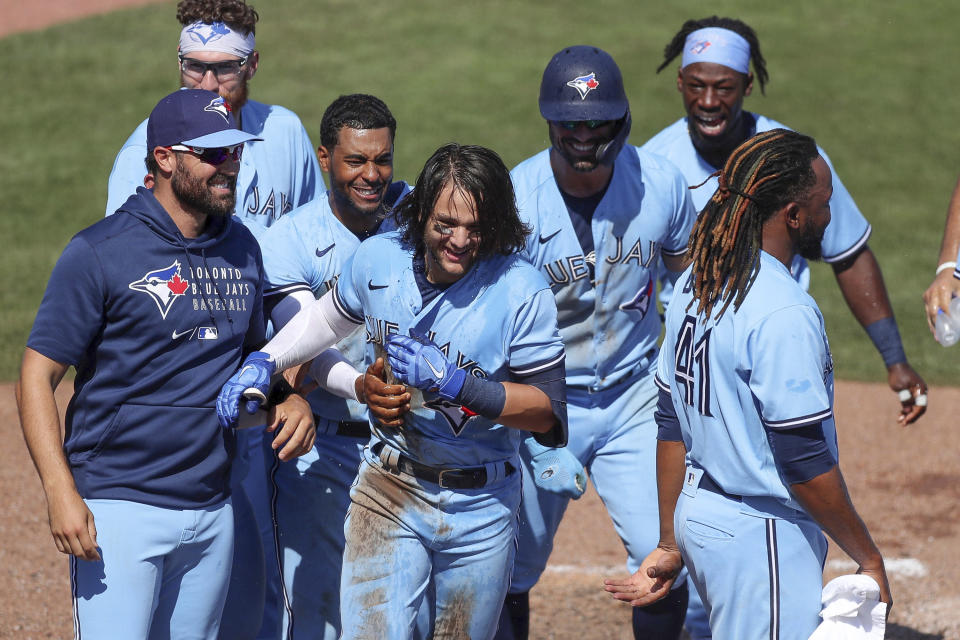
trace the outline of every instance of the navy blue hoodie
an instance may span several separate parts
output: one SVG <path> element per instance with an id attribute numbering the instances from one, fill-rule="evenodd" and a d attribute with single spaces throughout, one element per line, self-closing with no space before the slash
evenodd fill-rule
<path id="1" fill-rule="evenodd" d="M 54 268 L 27 345 L 49 358 L 76 367 L 75 391 L 66 414 L 65 452 L 81 497 L 120 499 L 171 508 L 199 508 L 215 504 L 229 495 L 229 467 L 235 445 L 234 433 L 219 428 L 214 405 L 222 385 L 239 366 L 243 356 L 261 344 L 265 333 L 262 306 L 263 270 L 260 250 L 253 235 L 240 223 L 228 217 L 209 219 L 205 234 L 186 240 L 150 190 L 139 188 L 115 214 L 81 231 L 71 240 Z"/>

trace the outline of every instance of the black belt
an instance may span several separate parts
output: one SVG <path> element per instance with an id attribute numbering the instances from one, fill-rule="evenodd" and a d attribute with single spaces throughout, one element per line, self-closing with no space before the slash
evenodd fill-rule
<path id="1" fill-rule="evenodd" d="M 336 435 L 355 438 L 361 438 L 368 439 L 371 435 L 369 423 L 366 421 L 342 420 L 337 423 Z M 313 414 L 316 425 L 327 420 L 317 414 Z"/>
<path id="2" fill-rule="evenodd" d="M 704 472 L 699 483 L 699 488 L 703 489 L 722 496 L 734 501 L 741 501 L 741 497 L 728 493 L 721 488 L 716 483 L 706 472 Z"/>
<path id="3" fill-rule="evenodd" d="M 418 462 L 399 453 L 397 459 L 397 469 L 401 472 L 411 475 L 419 479 L 438 484 L 441 488 L 456 489 L 474 489 L 484 487 L 487 482 L 487 472 L 485 467 L 443 469 L 429 466 Z M 377 442 L 372 446 L 371 451 L 377 457 L 385 446 L 384 442 Z M 504 476 L 510 475 L 516 470 L 510 462 L 504 462 Z"/>

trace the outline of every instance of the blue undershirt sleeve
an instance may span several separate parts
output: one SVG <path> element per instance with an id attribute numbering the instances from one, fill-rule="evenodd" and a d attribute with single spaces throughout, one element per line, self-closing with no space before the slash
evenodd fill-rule
<path id="1" fill-rule="evenodd" d="M 780 429 L 766 428 L 767 436 L 776 464 L 784 480 L 790 485 L 808 481 L 828 471 L 838 463 L 828 448 L 821 422 L 790 429 Z"/>
<path id="2" fill-rule="evenodd" d="M 679 420 L 672 402 L 670 393 L 661 388 L 658 388 L 658 401 L 654 416 L 655 421 L 658 426 L 657 440 L 675 442 L 682 441 L 682 434 Z"/>

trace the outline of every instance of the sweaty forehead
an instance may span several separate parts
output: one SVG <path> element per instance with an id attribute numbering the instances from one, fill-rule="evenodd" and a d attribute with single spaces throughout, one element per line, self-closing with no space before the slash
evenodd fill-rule
<path id="1" fill-rule="evenodd" d="M 393 143 L 389 128 L 360 129 L 344 126 L 338 131 L 335 152 L 344 155 L 362 155 L 368 157 L 375 157 L 392 151 Z"/>
<path id="2" fill-rule="evenodd" d="M 476 223 L 478 216 L 476 207 L 470 193 L 448 182 L 439 193 L 431 215 L 448 223 L 453 223 L 463 225 L 471 225 Z"/>

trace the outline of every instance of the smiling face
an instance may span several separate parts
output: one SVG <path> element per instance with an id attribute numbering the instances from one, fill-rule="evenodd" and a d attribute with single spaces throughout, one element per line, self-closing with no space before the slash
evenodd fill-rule
<path id="1" fill-rule="evenodd" d="M 234 211 L 236 199 L 236 182 L 239 165 L 239 160 L 229 158 L 217 166 L 204 162 L 191 152 L 175 152 L 177 160 L 171 178 L 171 188 L 173 193 L 183 206 L 211 216 L 229 216 Z"/>
<path id="2" fill-rule="evenodd" d="M 592 171 L 599 165 L 598 154 L 599 148 L 614 138 L 617 121 L 608 121 L 591 129 L 585 121 L 572 123 L 572 129 L 557 122 L 549 121 L 549 136 L 554 148 L 575 171 L 584 173 Z"/>
<path id="3" fill-rule="evenodd" d="M 383 199 L 392 181 L 393 169 L 393 141 L 389 128 L 367 129 L 355 129 L 345 126 L 338 132 L 336 145 L 331 149 L 321 146 L 318 150 L 318 157 L 322 171 L 329 173 L 331 206 L 338 218 L 347 224 L 353 219 L 371 218 L 383 212 Z"/>
<path id="4" fill-rule="evenodd" d="M 687 116 L 690 134 L 697 146 L 713 149 L 724 147 L 734 148 L 740 144 L 742 111 L 743 99 L 752 92 L 753 74 L 744 74 L 717 63 L 699 62 L 684 67 L 678 74 L 677 87 L 681 93 Z"/>
<path id="5" fill-rule="evenodd" d="M 435 284 L 452 284 L 464 276 L 477 260 L 480 241 L 480 228 L 476 206 L 469 194 L 455 187 L 449 180 L 443 187 L 427 220 L 424 231 L 425 259 L 427 280 Z"/>

